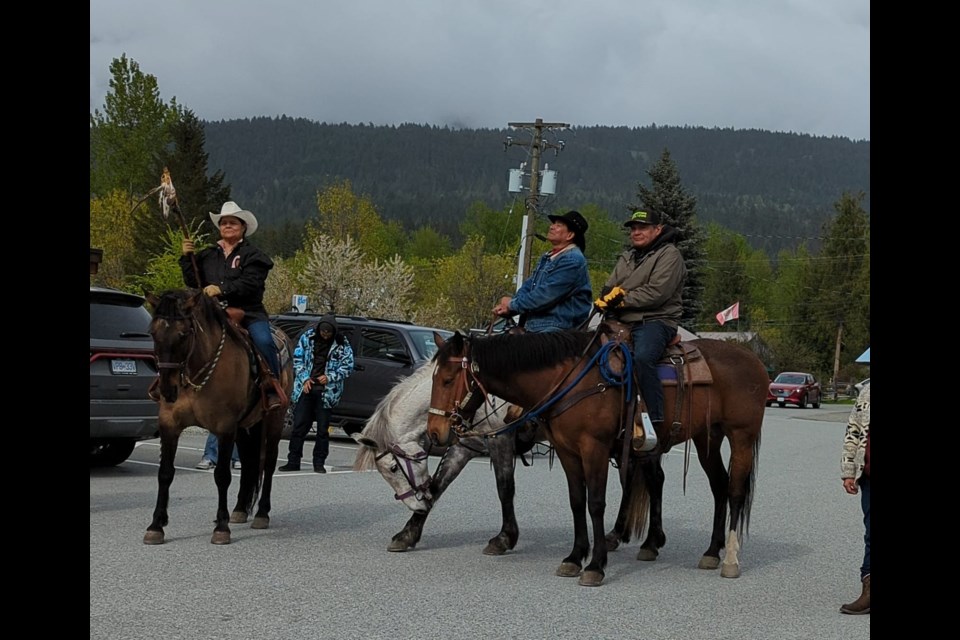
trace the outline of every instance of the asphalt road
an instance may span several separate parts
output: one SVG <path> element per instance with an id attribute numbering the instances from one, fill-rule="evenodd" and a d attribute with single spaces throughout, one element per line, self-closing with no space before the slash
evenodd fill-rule
<path id="1" fill-rule="evenodd" d="M 190 433 L 181 440 L 164 545 L 148 546 L 141 542 L 156 500 L 158 441 L 142 442 L 128 461 L 112 469 L 90 469 L 90 639 L 177 639 L 406 638 L 761 639 L 821 639 L 856 640 L 870 637 L 870 616 L 841 616 L 837 607 L 859 595 L 858 570 L 863 549 L 859 499 L 844 494 L 838 474 L 844 424 L 850 406 L 818 409 L 767 408 L 749 534 L 741 547 L 741 578 L 731 579 L 695 567 L 709 541 L 712 501 L 704 474 L 693 457 L 683 492 L 683 450 L 667 455 L 664 518 L 667 542 L 656 563 L 636 562 L 637 541 L 611 553 L 603 587 L 588 588 L 553 573 L 572 545 L 572 523 L 562 469 L 537 456 L 532 467 L 517 466 L 517 510 L 521 536 L 516 549 L 502 557 L 482 556 L 481 549 L 500 527 L 500 514 L 493 475 L 485 458 L 473 461 L 434 508 L 417 549 L 406 553 L 388 553 L 385 546 L 410 516 L 376 472 L 350 472 L 355 450 L 351 442 L 333 441 L 326 476 L 306 471 L 275 476 L 271 529 L 254 531 L 247 525 L 232 525 L 233 543 L 222 547 L 210 544 L 217 498 L 212 473 L 193 469 L 201 454 L 205 432 Z M 620 497 L 614 470 L 608 491 L 607 524 L 612 527 Z M 235 499 L 239 472 L 234 472 L 230 507 Z"/>

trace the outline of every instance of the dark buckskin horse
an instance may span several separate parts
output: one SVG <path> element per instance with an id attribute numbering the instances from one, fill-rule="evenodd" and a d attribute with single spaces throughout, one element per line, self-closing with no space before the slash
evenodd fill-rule
<path id="1" fill-rule="evenodd" d="M 712 383 L 685 388 L 678 416 L 675 404 L 677 387 L 665 385 L 665 421 L 657 427 L 658 448 L 648 454 L 630 454 L 622 481 L 624 493 L 614 530 L 605 536 L 603 530 L 609 460 L 618 458 L 624 450 L 624 395 L 609 378 L 609 369 L 624 371 L 625 355 L 618 349 L 605 350 L 610 362 L 603 361 L 605 346 L 592 332 L 566 331 L 533 334 L 469 337 L 456 333 L 446 341 L 435 335 L 438 346 L 427 431 L 435 444 L 449 443 L 454 426 L 471 419 L 486 394 L 493 394 L 521 407 L 528 407 L 547 422 L 546 434 L 561 461 L 566 476 L 574 525 L 574 547 L 555 572 L 562 577 L 578 577 L 582 586 L 600 586 L 604 580 L 608 551 L 643 530 L 649 512 L 649 529 L 636 559 L 655 560 L 666 539 L 662 525 L 663 454 L 680 441 L 692 440 L 716 501 L 710 545 L 700 561 L 699 568 L 714 569 L 720 566 L 720 549 L 725 550 L 721 571 L 722 577 L 738 577 L 741 536 L 746 533 L 751 509 L 768 377 L 764 366 L 752 352 L 738 345 L 716 340 L 699 339 L 687 343 L 698 348 L 712 375 Z M 720 448 L 725 437 L 731 448 L 729 473 L 724 466 Z M 592 520 L 593 546 L 588 565 L 582 566 L 590 550 L 586 511 Z"/>
<path id="2" fill-rule="evenodd" d="M 218 437 L 219 454 L 214 476 L 218 492 L 218 505 L 212 544 L 229 544 L 231 533 L 228 523 L 245 523 L 257 504 L 258 509 L 251 525 L 254 529 L 268 529 L 272 478 L 275 470 L 284 417 L 283 409 L 266 411 L 253 366 L 255 349 L 245 332 L 232 322 L 218 302 L 194 288 L 166 291 L 159 296 L 147 293 L 147 299 L 154 309 L 150 332 L 154 339 L 160 379 L 152 391 L 159 403 L 159 426 L 161 446 L 157 501 L 152 520 L 144 536 L 144 544 L 163 544 L 164 528 L 168 523 L 169 490 L 175 474 L 174 460 L 180 435 L 187 426 L 200 426 Z M 293 381 L 290 340 L 280 329 L 273 327 L 273 334 L 281 355 L 281 385 L 289 396 Z M 240 486 L 236 505 L 230 514 L 227 509 L 227 493 L 231 480 L 230 462 L 235 442 L 238 447 L 241 463 Z M 268 366 L 261 360 L 259 366 Z"/>

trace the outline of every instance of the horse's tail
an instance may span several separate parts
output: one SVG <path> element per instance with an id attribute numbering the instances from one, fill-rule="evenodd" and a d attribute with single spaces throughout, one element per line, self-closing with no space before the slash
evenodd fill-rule
<path id="1" fill-rule="evenodd" d="M 635 462 L 629 492 L 629 501 L 626 507 L 624 527 L 625 541 L 635 538 L 639 539 L 643 533 L 647 524 L 650 502 L 650 495 L 646 484 L 644 472 L 639 463 Z"/>
<path id="2" fill-rule="evenodd" d="M 740 533 L 738 537 L 742 540 L 748 533 L 750 516 L 752 509 L 752 504 L 755 493 L 755 487 L 758 471 L 759 453 L 761 441 L 759 433 L 752 447 L 753 462 L 744 491 L 744 495 L 743 506 L 741 510 L 737 530 Z"/>

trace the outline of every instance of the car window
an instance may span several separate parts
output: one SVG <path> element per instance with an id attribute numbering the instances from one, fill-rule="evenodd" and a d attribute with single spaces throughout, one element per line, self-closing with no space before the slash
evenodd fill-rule
<path id="1" fill-rule="evenodd" d="M 409 357 L 401 336 L 396 331 L 368 328 L 363 328 L 361 332 L 358 348 L 360 356 L 384 359 L 389 359 L 391 355 Z"/>
<path id="2" fill-rule="evenodd" d="M 804 376 L 800 375 L 789 375 L 781 374 L 776 378 L 775 382 L 783 384 L 804 384 Z"/>
<path id="3" fill-rule="evenodd" d="M 149 338 L 149 328 L 152 318 L 149 312 L 142 306 L 134 306 L 114 304 L 92 303 L 90 305 L 90 337 L 100 339 L 118 339 L 122 337 L 130 337 L 129 333 L 143 333 L 145 338 Z"/>
<path id="4" fill-rule="evenodd" d="M 434 339 L 434 332 L 431 330 L 412 330 L 409 332 L 413 343 L 421 359 L 428 360 L 432 358 L 438 349 Z M 453 332 L 441 331 L 439 333 L 445 338 L 449 337 Z"/>

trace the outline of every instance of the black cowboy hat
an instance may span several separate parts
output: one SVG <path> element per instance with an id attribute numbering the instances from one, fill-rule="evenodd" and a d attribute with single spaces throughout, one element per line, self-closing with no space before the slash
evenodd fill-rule
<path id="1" fill-rule="evenodd" d="M 584 235 L 588 228 L 588 224 L 585 218 L 576 210 L 572 210 L 562 215 L 547 215 L 548 219 L 552 222 L 561 221 L 567 226 L 569 230 L 574 232 L 574 243 L 580 248 L 581 252 L 585 251 L 585 239 Z"/>

